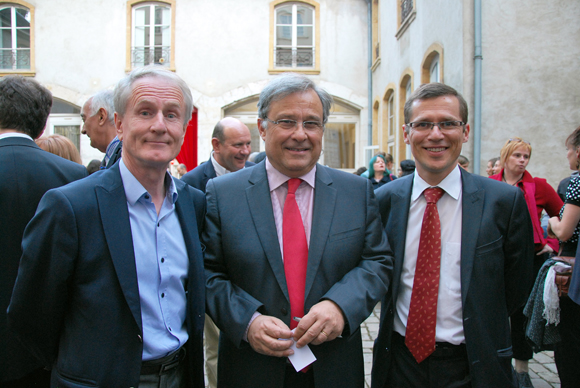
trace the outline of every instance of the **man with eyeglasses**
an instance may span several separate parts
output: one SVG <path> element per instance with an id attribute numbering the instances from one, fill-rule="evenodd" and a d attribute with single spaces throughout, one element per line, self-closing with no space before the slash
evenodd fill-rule
<path id="1" fill-rule="evenodd" d="M 416 172 L 376 190 L 382 219 L 395 259 L 392 290 L 382 302 L 380 330 L 374 347 L 372 387 L 517 387 L 517 380 L 511 364 L 510 314 L 525 303 L 532 280 L 533 239 L 530 219 L 521 190 L 469 173 L 457 166 L 462 144 L 468 141 L 469 129 L 467 103 L 455 89 L 439 83 L 422 85 L 411 95 L 404 108 L 404 141 L 410 145 L 416 164 Z"/>
<path id="2" fill-rule="evenodd" d="M 207 205 L 206 226 L 202 239 L 206 245 L 205 260 L 207 283 L 207 311 L 221 331 L 218 365 L 218 387 L 267 387 L 326 388 L 347 387 L 362 388 L 364 384 L 364 368 L 360 325 L 388 290 L 392 258 L 380 221 L 377 206 L 370 181 L 317 164 L 322 148 L 322 137 L 332 101 L 331 96 L 305 76 L 287 73 L 272 80 L 260 94 L 258 127 L 265 144 L 267 159 L 251 168 L 210 180 L 206 188 Z M 299 348 L 309 345 L 317 360 L 308 367 L 297 372 L 288 360 L 294 340 Z"/>

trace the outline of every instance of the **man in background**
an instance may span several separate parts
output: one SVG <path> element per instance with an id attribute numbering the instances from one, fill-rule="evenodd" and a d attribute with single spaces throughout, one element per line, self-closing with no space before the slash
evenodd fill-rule
<path id="1" fill-rule="evenodd" d="M 114 111 L 113 91 L 105 90 L 97 93 L 86 101 L 82 109 L 81 116 L 83 122 L 82 133 L 86 135 L 90 138 L 92 147 L 106 154 L 101 163 L 102 169 L 111 167 L 121 156 L 122 144 L 117 136 L 114 120 Z"/>
<path id="2" fill-rule="evenodd" d="M 50 372 L 43 369 L 41 363 L 20 344 L 13 333 L 7 329 L 7 319 L 6 312 L 12 293 L 22 252 L 21 243 L 24 229 L 36 211 L 37 206 L 45 192 L 86 176 L 87 172 L 85 167 L 40 149 L 33 141 L 43 133 L 52 104 L 52 94 L 32 78 L 16 76 L 5 76 L 0 82 L 0 243 L 2 253 L 0 257 L 0 387 L 49 387 Z"/>
<path id="3" fill-rule="evenodd" d="M 251 135 L 248 127 L 239 120 L 231 117 L 227 117 L 217 122 L 212 135 L 212 144 L 213 150 L 209 160 L 183 176 L 182 180 L 192 186 L 204 192 L 209 179 L 255 165 L 247 160 L 251 152 Z M 206 315 L 204 330 L 205 341 L 206 371 L 210 388 L 217 388 L 217 375 L 218 353 L 219 330 L 210 317 Z"/>

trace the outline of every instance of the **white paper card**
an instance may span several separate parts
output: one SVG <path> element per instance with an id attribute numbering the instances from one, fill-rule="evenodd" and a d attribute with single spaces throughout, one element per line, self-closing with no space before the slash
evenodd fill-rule
<path id="1" fill-rule="evenodd" d="M 294 340 L 291 348 L 294 352 L 294 354 L 288 357 L 288 358 L 297 372 L 298 372 L 309 365 L 316 361 L 316 358 L 307 344 L 304 348 L 297 348 Z"/>

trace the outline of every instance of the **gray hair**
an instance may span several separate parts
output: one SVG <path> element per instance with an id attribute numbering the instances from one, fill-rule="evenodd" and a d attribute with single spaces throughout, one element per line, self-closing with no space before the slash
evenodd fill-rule
<path id="1" fill-rule="evenodd" d="M 180 89 L 183 95 L 185 103 L 185 108 L 184 126 L 188 123 L 191 118 L 193 110 L 193 98 L 189 87 L 180 77 L 173 72 L 165 68 L 158 65 L 149 65 L 134 70 L 122 79 L 118 83 L 114 91 L 114 101 L 115 111 L 121 116 L 125 115 L 127 104 L 131 95 L 133 83 L 142 78 L 151 77 L 156 77 L 163 78 L 171 82 Z"/>
<path id="2" fill-rule="evenodd" d="M 90 117 L 94 116 L 98 113 L 99 109 L 103 108 L 107 114 L 107 120 L 112 123 L 114 120 L 114 114 L 115 110 L 114 105 L 114 96 L 113 91 L 109 90 L 100 91 L 93 96 L 90 101 Z"/>
<path id="3" fill-rule="evenodd" d="M 323 107 L 323 124 L 327 122 L 330 110 L 333 100 L 330 94 L 323 89 L 318 87 L 313 81 L 304 75 L 293 73 L 285 73 L 274 78 L 261 92 L 258 103 L 258 110 L 259 118 L 265 120 L 269 113 L 270 107 L 272 102 L 278 101 L 294 93 L 301 92 L 305 92 L 309 90 L 314 90 L 319 97 Z M 266 120 L 262 125 L 267 128 Z"/>
<path id="4" fill-rule="evenodd" d="M 418 89 L 414 91 L 404 105 L 404 116 L 405 124 L 409 123 L 413 114 L 412 110 L 412 106 L 415 101 L 447 96 L 455 96 L 459 102 L 459 111 L 461 119 L 466 124 L 468 120 L 468 106 L 463 96 L 450 86 L 440 83 L 430 83 L 421 85 Z"/>

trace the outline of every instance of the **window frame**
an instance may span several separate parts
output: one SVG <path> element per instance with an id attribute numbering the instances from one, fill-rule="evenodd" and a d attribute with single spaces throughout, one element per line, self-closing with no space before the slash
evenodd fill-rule
<path id="1" fill-rule="evenodd" d="M 29 41 L 30 49 L 30 69 L 0 69 L 0 76 L 12 75 L 16 74 L 24 76 L 36 76 L 35 65 L 35 46 L 34 44 L 35 40 L 34 36 L 35 26 L 35 7 L 27 2 L 20 0 L 11 0 L 13 1 L 1 2 L 0 7 L 9 8 L 26 8 L 30 15 L 29 29 L 30 43 Z M 15 28 L 13 25 L 11 28 Z"/>
<path id="2" fill-rule="evenodd" d="M 269 58 L 269 63 L 268 74 L 278 74 L 290 71 L 305 74 L 320 74 L 320 6 L 316 1 L 310 0 L 275 0 L 270 3 L 270 35 Z M 314 23 L 313 33 L 314 35 L 313 43 L 314 57 L 314 67 L 276 67 L 274 57 L 276 42 L 276 8 L 290 4 L 295 5 L 303 4 L 313 9 L 314 15 L 313 19 Z"/>
<path id="3" fill-rule="evenodd" d="M 126 39 L 126 68 L 125 70 L 127 73 L 138 67 L 133 67 L 132 62 L 133 41 L 134 33 L 134 25 L 133 21 L 134 17 L 134 9 L 141 6 L 148 5 L 158 5 L 169 6 L 171 14 L 170 23 L 170 45 L 169 66 L 163 66 L 172 71 L 176 71 L 175 60 L 175 24 L 176 4 L 175 0 L 157 0 L 153 1 L 149 0 L 127 0 L 127 25 L 126 29 L 127 34 Z"/>
<path id="4" fill-rule="evenodd" d="M 443 46 L 438 43 L 433 43 L 426 51 L 422 61 L 421 68 L 421 83 L 423 84 L 431 82 L 431 73 L 433 69 L 433 66 L 436 61 L 438 62 L 438 78 L 439 78 L 437 82 L 444 83 L 444 55 Z"/>

